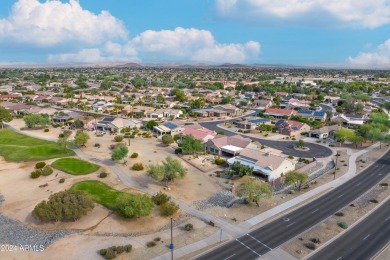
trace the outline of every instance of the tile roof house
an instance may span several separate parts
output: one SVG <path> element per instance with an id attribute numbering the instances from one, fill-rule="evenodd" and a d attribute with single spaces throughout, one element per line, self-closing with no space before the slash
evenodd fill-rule
<path id="1" fill-rule="evenodd" d="M 309 137 L 311 137 L 321 139 L 329 138 L 334 138 L 334 133 L 342 127 L 338 125 L 333 125 L 331 126 L 327 126 L 317 129 L 309 131 Z"/>
<path id="2" fill-rule="evenodd" d="M 248 148 L 240 150 L 239 156 L 231 158 L 227 161 L 229 165 L 233 164 L 234 162 L 238 162 L 245 165 L 253 167 L 253 173 L 259 175 L 264 178 L 269 182 L 273 182 L 274 180 L 278 179 L 288 172 L 295 169 L 295 163 L 292 161 L 286 158 L 266 152 L 263 152 L 259 150 Z"/>
<path id="3" fill-rule="evenodd" d="M 310 126 L 307 125 L 307 124 L 292 120 L 280 120 L 275 123 L 275 127 L 278 129 L 280 134 L 286 135 L 291 137 L 293 136 L 297 136 L 301 133 L 310 131 Z"/>
<path id="4" fill-rule="evenodd" d="M 264 113 L 264 115 L 272 116 L 278 118 L 286 117 L 289 118 L 297 113 L 297 111 L 293 110 L 284 109 L 274 108 L 267 108 Z"/>
<path id="5" fill-rule="evenodd" d="M 252 104 L 254 105 L 252 106 L 258 108 L 256 109 L 260 109 L 264 110 L 272 106 L 273 102 L 270 100 L 254 100 Z"/>
<path id="6" fill-rule="evenodd" d="M 327 115 L 325 112 L 326 111 L 322 111 L 304 110 L 302 109 L 297 111 L 297 116 L 298 116 L 302 117 L 307 118 L 310 120 L 318 120 L 322 122 L 326 121 Z"/>
<path id="7" fill-rule="evenodd" d="M 162 124 L 157 126 L 154 126 L 153 129 L 153 133 L 158 136 L 163 136 L 161 135 L 169 134 L 173 136 L 179 134 L 185 129 L 172 122 L 166 122 Z"/>
<path id="8" fill-rule="evenodd" d="M 217 133 L 208 129 L 204 128 L 197 128 L 187 127 L 179 134 L 180 136 L 180 138 L 182 138 L 187 135 L 191 135 L 196 139 L 200 140 L 204 143 L 216 137 L 217 135 Z"/>
<path id="9" fill-rule="evenodd" d="M 257 142 L 252 142 L 251 138 L 246 138 L 240 135 L 236 135 L 232 136 L 223 136 L 217 137 L 205 143 L 206 151 L 217 155 L 224 155 L 233 156 L 240 152 L 242 149 L 247 148 L 251 148 L 256 149 L 260 148 L 260 144 Z"/>

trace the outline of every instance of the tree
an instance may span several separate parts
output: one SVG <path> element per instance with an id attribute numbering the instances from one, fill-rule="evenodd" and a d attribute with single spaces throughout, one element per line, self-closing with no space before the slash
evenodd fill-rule
<path id="1" fill-rule="evenodd" d="M 352 139 L 355 134 L 353 130 L 348 129 L 344 128 L 341 128 L 335 132 L 335 136 L 342 144 L 346 141 Z"/>
<path id="2" fill-rule="evenodd" d="M 237 161 L 233 163 L 226 172 L 226 175 L 231 178 L 234 176 L 237 176 L 242 177 L 248 175 L 252 175 L 253 171 L 253 167 L 251 167 L 247 165 L 241 164 L 241 163 Z"/>
<path id="3" fill-rule="evenodd" d="M 170 182 L 174 181 L 176 179 L 182 178 L 187 174 L 187 170 L 182 164 L 180 161 L 171 157 L 167 157 L 165 161 L 162 162 L 162 164 L 155 164 L 149 165 L 147 172 L 148 175 L 158 181 L 165 181 L 166 187 L 168 187 Z"/>
<path id="4" fill-rule="evenodd" d="M 82 130 L 78 130 L 76 133 L 74 140 L 74 145 L 78 147 L 81 147 L 86 145 L 86 144 L 90 138 L 88 134 Z"/>
<path id="5" fill-rule="evenodd" d="M 380 143 L 380 147 L 381 149 L 381 144 L 384 139 L 385 136 L 384 135 L 380 129 L 376 128 L 371 128 L 373 129 L 370 129 L 367 135 L 367 138 L 373 142 L 375 141 L 379 141 Z"/>
<path id="6" fill-rule="evenodd" d="M 122 215 L 129 218 L 136 217 L 141 217 L 150 215 L 154 208 L 154 204 L 150 197 L 146 195 L 140 195 L 124 194 L 120 196 L 119 196 L 117 200 L 117 209 L 121 215 Z"/>
<path id="7" fill-rule="evenodd" d="M 74 221 L 80 219 L 84 215 L 94 208 L 94 202 L 81 191 L 74 191 L 66 190 L 50 195 L 48 201 L 43 201 L 36 205 L 32 213 L 33 216 L 39 219 L 44 222 L 55 221 L 65 221 L 70 220 Z"/>
<path id="8" fill-rule="evenodd" d="M 260 206 L 259 203 L 263 198 L 269 198 L 272 196 L 273 192 L 273 188 L 268 183 L 258 180 L 247 179 L 237 187 L 237 194 L 238 196 L 243 198 L 248 202 L 255 202 L 258 207 Z"/>
<path id="9" fill-rule="evenodd" d="M 181 90 L 177 88 L 176 88 L 172 89 L 172 90 L 170 94 L 171 96 L 175 96 L 175 100 L 178 101 L 182 102 L 186 101 L 186 96 L 184 92 L 184 91 Z"/>
<path id="10" fill-rule="evenodd" d="M 359 136 L 355 134 L 354 136 L 350 137 L 349 141 L 356 146 L 356 149 L 360 143 L 361 144 L 364 140 L 364 137 L 360 136 Z"/>
<path id="11" fill-rule="evenodd" d="M 112 159 L 116 161 L 119 161 L 123 159 L 124 160 L 128 154 L 129 151 L 127 147 L 125 146 L 120 146 L 116 148 L 115 148 L 112 155 Z"/>
<path id="12" fill-rule="evenodd" d="M 83 128 L 84 126 L 84 124 L 81 120 L 77 119 L 72 123 L 72 126 L 77 129 L 78 128 Z"/>
<path id="13" fill-rule="evenodd" d="M 13 118 L 11 113 L 4 107 L 0 106 L 0 124 L 2 129 L 3 127 L 3 122 L 9 123 L 8 122 L 12 121 Z"/>
<path id="14" fill-rule="evenodd" d="M 300 191 L 303 184 L 308 180 L 308 176 L 307 173 L 300 173 L 296 171 L 291 171 L 287 173 L 286 174 L 284 178 L 284 184 L 289 185 L 287 186 L 294 185 L 295 189 L 299 189 L 297 190 Z"/>
<path id="15" fill-rule="evenodd" d="M 97 119 L 101 117 L 97 114 L 92 114 L 92 118 L 94 118 L 95 124 L 95 130 L 97 133 Z"/>
<path id="16" fill-rule="evenodd" d="M 297 148 L 301 148 L 301 149 L 306 147 L 306 143 L 301 139 L 297 142 L 296 146 Z"/>
<path id="17" fill-rule="evenodd" d="M 151 120 L 147 122 L 145 126 L 146 126 L 147 129 L 152 130 L 153 130 L 153 127 L 158 125 L 156 121 L 155 120 Z"/>
<path id="18" fill-rule="evenodd" d="M 204 148 L 202 143 L 201 140 L 196 139 L 191 135 L 185 135 L 180 142 L 180 147 L 181 147 L 184 154 L 195 154 L 204 151 Z"/>
<path id="19" fill-rule="evenodd" d="M 27 127 L 30 128 L 37 126 L 45 126 L 50 124 L 50 120 L 48 116 L 47 115 L 37 114 L 28 114 L 23 117 L 23 119 Z"/>
<path id="20" fill-rule="evenodd" d="M 373 123 L 380 124 L 388 126 L 389 124 L 389 120 L 388 115 L 382 112 L 372 112 L 370 115 L 370 119 L 371 119 Z"/>
<path id="21" fill-rule="evenodd" d="M 174 141 L 172 135 L 168 134 L 166 134 L 162 136 L 162 141 L 165 145 L 169 145 L 173 143 Z"/>

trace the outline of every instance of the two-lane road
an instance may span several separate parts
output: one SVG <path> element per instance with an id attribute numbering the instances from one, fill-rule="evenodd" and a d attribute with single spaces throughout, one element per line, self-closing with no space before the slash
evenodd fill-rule
<path id="1" fill-rule="evenodd" d="M 341 185 L 317 199 L 301 207 L 296 210 L 281 217 L 264 226 L 261 227 L 237 239 L 226 244 L 219 248 L 200 257 L 199 259 L 210 260 L 217 260 L 228 259 L 232 260 L 251 259 L 256 259 L 273 249 L 278 247 L 287 241 L 295 237 L 309 228 L 321 222 L 325 219 L 351 203 L 378 183 L 390 173 L 390 151 L 388 153 L 372 165 L 353 178 L 349 181 Z M 327 260 L 332 258 L 323 258 Z"/>
<path id="2" fill-rule="evenodd" d="M 387 201 L 366 218 L 358 224 L 327 246 L 308 259 L 314 260 L 321 259 L 341 259 L 345 260 L 366 259 L 370 259 L 390 242 L 390 200 Z"/>

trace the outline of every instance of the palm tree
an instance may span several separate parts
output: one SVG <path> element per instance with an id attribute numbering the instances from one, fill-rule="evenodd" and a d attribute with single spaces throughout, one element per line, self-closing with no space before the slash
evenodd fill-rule
<path id="1" fill-rule="evenodd" d="M 87 126 L 87 122 L 90 117 L 90 115 L 86 114 L 88 115 L 84 115 L 85 125 L 86 128 Z"/>
<path id="2" fill-rule="evenodd" d="M 97 114 L 92 114 L 92 116 L 95 120 L 95 131 L 97 134 L 97 118 L 101 117 Z"/>

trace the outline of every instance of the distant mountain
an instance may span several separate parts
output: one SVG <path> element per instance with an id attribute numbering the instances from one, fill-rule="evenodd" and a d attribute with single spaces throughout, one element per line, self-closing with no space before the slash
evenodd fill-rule
<path id="1" fill-rule="evenodd" d="M 137 63 L 128 63 L 124 64 L 117 65 L 114 67 L 141 67 L 145 66 Z"/>
<path id="2" fill-rule="evenodd" d="M 247 65 L 239 64 L 225 63 L 224 64 L 212 66 L 211 67 L 229 68 L 246 68 L 250 66 Z"/>

